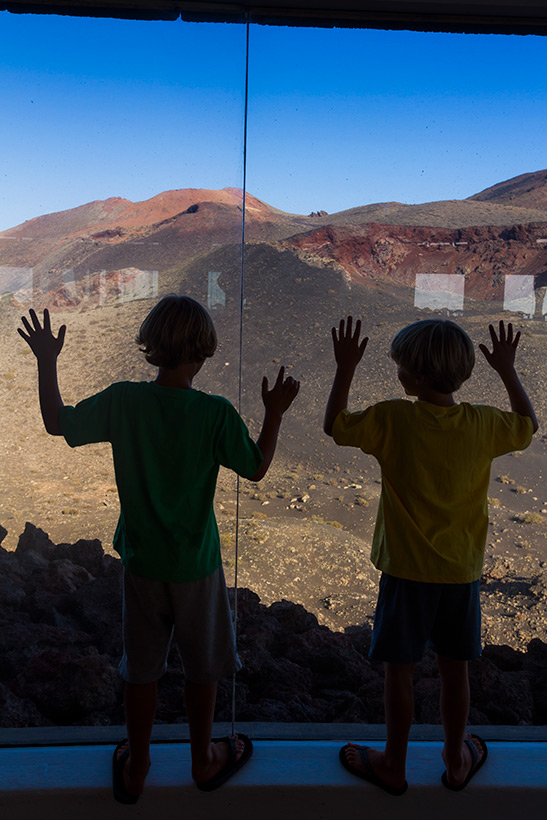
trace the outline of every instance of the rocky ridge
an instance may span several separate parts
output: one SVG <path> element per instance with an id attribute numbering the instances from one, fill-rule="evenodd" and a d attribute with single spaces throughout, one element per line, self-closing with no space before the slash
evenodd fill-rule
<path id="1" fill-rule="evenodd" d="M 502 182 L 465 200 L 448 200 L 410 205 L 391 201 L 367 205 L 332 214 L 320 209 L 307 215 L 286 213 L 246 194 L 245 225 L 246 247 L 265 246 L 271 257 L 269 267 L 290 250 L 312 273 L 325 266 L 343 274 L 347 284 L 359 283 L 368 289 L 413 288 L 418 275 L 449 274 L 463 277 L 467 300 L 482 302 L 502 301 L 506 275 L 533 276 L 535 289 L 546 286 L 547 248 L 547 171 L 539 171 Z M 219 191 L 192 189 L 166 191 L 140 203 L 114 197 L 30 220 L 0 233 L 0 293 L 14 305 L 82 310 L 143 297 L 175 287 L 195 285 L 199 266 L 223 275 L 222 289 L 241 265 L 242 190 L 227 187 Z M 246 254 L 247 278 L 259 272 Z"/>
<path id="2" fill-rule="evenodd" d="M 122 724 L 121 681 L 116 669 L 121 645 L 121 562 L 103 551 L 99 540 L 80 540 L 73 544 L 54 544 L 43 531 L 28 523 L 15 551 L 0 550 L 0 727 Z M 238 643 L 244 667 L 237 677 L 236 708 L 239 720 L 319 722 L 383 722 L 381 665 L 367 659 L 371 631 L 369 623 L 347 627 L 344 632 L 333 632 L 302 606 L 283 599 L 265 607 L 254 592 L 240 588 L 238 600 Z M 542 724 L 547 721 L 547 693 L 543 684 L 547 670 L 547 644 L 537 637 L 525 642 L 526 625 L 539 618 L 544 624 L 547 599 L 547 587 L 541 566 L 506 557 L 486 564 L 484 606 L 487 641 L 499 634 L 499 643 L 487 642 L 481 660 L 470 664 L 472 696 L 471 723 Z M 416 670 L 415 721 L 423 723 L 439 723 L 438 702 L 439 683 L 433 655 L 429 650 Z M 182 698 L 183 674 L 176 650 L 171 650 L 169 670 L 161 682 L 157 721 L 170 723 L 184 721 Z M 231 681 L 220 682 L 217 720 L 231 719 Z M 504 642 L 504 620 L 520 617 L 518 648 Z M 0 526 L 0 543 L 7 531 Z"/>
<path id="3" fill-rule="evenodd" d="M 465 280 L 465 298 L 482 302 L 503 301 L 506 275 L 532 275 L 536 291 L 547 286 L 547 255 L 544 223 L 518 224 L 507 227 L 478 226 L 452 229 L 435 227 L 388 225 L 376 223 L 363 223 L 355 225 L 329 225 L 301 233 L 277 243 L 277 248 L 293 250 L 307 265 L 336 265 L 351 281 L 365 283 L 369 286 L 384 287 L 387 281 L 413 288 L 418 275 L 459 275 Z"/>

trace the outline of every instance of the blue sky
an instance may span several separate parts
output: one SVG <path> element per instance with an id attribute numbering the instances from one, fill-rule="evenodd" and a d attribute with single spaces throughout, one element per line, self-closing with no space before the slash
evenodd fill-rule
<path id="1" fill-rule="evenodd" d="M 377 201 L 417 202 L 465 197 L 511 176 L 547 167 L 545 135 L 547 123 L 547 38 L 251 26 L 250 39 L 248 190 L 276 207 L 301 214 L 322 208 L 330 212 Z M 139 201 L 171 188 L 242 186 L 245 43 L 245 26 L 104 20 L 2 13 L 0 22 L 0 230 L 36 216 L 116 195 Z"/>

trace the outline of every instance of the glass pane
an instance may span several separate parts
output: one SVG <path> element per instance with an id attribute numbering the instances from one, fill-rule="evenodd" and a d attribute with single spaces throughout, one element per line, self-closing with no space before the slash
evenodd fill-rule
<path id="1" fill-rule="evenodd" d="M 44 431 L 38 404 L 34 355 L 16 332 L 23 311 L 50 308 L 54 330 L 66 323 L 66 342 L 59 359 L 60 386 L 65 404 L 74 404 L 119 380 L 154 380 L 156 373 L 135 345 L 136 332 L 158 298 L 169 292 L 186 293 L 208 305 L 217 327 L 220 348 L 195 379 L 195 387 L 238 401 L 244 109 L 246 46 L 246 26 L 127 21 L 20 15 L 0 15 L 0 87 L 3 114 L 0 132 L 2 195 L 0 202 L 0 376 L 1 384 L 0 435 L 3 476 L 0 522 L 8 531 L 2 546 L 14 550 L 27 521 L 25 548 L 46 537 L 33 527 L 41 528 L 57 546 L 97 537 L 110 555 L 119 509 L 110 445 L 96 444 L 73 450 Z M 56 547 L 46 557 L 19 552 L 31 573 L 21 620 L 30 619 L 29 635 L 45 624 L 54 627 L 31 658 L 24 656 L 24 641 L 9 629 L 17 646 L 2 659 L 0 682 L 18 675 L 8 694 L 13 708 L 10 719 L 15 725 L 53 723 L 123 724 L 121 680 L 114 672 L 121 649 L 119 579 L 113 565 L 96 563 L 102 553 L 94 543 L 80 546 L 76 565 L 62 560 L 76 556 L 71 548 Z M 175 651 L 170 652 L 170 670 L 161 686 L 157 720 L 179 723 L 184 717 L 181 664 Z M 225 540 L 235 543 L 235 474 L 220 475 L 218 505 Z M 231 699 L 228 685 L 219 688 L 218 716 L 229 720 Z M 79 673 L 81 686 L 75 700 L 70 689 Z M 75 629 L 82 639 L 72 646 Z"/>
<path id="2" fill-rule="evenodd" d="M 242 210 L 245 26 L 89 19 L 0 14 L 2 125 L 0 130 L 2 193 L 0 204 L 0 304 L 3 339 L 1 437 L 6 478 L 0 520 L 9 531 L 3 545 L 14 548 L 27 520 L 45 529 L 55 543 L 98 537 L 110 551 L 119 509 L 109 446 L 100 444 L 74 452 L 44 432 L 38 408 L 34 356 L 15 332 L 22 310 L 49 306 L 55 327 L 67 323 L 66 344 L 58 363 L 64 402 L 70 405 L 120 379 L 151 379 L 153 372 L 133 341 L 141 322 L 158 298 L 171 291 L 189 293 L 210 306 L 218 327 L 221 348 L 195 384 L 237 401 Z"/>
<path id="3" fill-rule="evenodd" d="M 391 339 L 402 326 L 427 316 L 453 317 L 468 331 L 476 345 L 489 342 L 488 323 L 503 317 L 523 330 L 516 363 L 540 417 L 546 419 L 544 382 L 547 207 L 544 149 L 546 88 L 543 69 L 547 46 L 545 38 L 251 27 L 247 191 L 259 200 L 247 215 L 243 378 L 246 413 L 259 418 L 258 382 L 263 371 L 272 379 L 281 362 L 302 382 L 301 394 L 283 424 L 275 466 L 257 489 L 244 488 L 240 583 L 254 589 L 266 604 L 285 598 L 303 605 L 333 630 L 372 622 L 379 575 L 368 559 L 380 490 L 380 472 L 376 461 L 352 448 L 339 448 L 322 433 L 322 419 L 335 368 L 330 331 L 347 314 L 362 318 L 369 344 L 350 393 L 350 408 L 358 409 L 380 400 L 405 397 L 389 352 Z M 485 608 L 485 642 L 524 648 L 531 637 L 542 637 L 540 606 L 524 629 L 522 617 L 515 619 L 508 586 L 498 587 L 496 573 L 531 579 L 545 574 L 547 506 L 544 488 L 545 442 L 539 433 L 526 454 L 515 453 L 494 461 L 489 493 L 491 521 L 487 543 L 486 590 L 500 591 L 509 617 L 499 620 L 500 605 L 492 594 Z M 475 372 L 456 398 L 510 409 L 504 387 L 478 351 Z M 372 720 L 363 703 L 347 712 L 343 693 L 330 701 L 332 718 Z M 306 719 L 296 703 L 293 712 L 278 706 L 285 719 Z"/>

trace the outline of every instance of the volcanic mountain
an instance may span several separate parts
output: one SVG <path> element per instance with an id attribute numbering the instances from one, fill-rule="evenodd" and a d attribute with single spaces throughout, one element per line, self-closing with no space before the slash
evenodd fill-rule
<path id="1" fill-rule="evenodd" d="M 389 202 L 358 207 L 330 215 L 322 210 L 309 215 L 291 214 L 278 210 L 247 193 L 245 214 L 246 264 L 251 260 L 250 249 L 261 244 L 266 267 L 277 267 L 278 256 L 288 253 L 310 269 L 327 268 L 342 275 L 345 280 L 380 289 L 414 286 L 417 274 L 446 273 L 465 277 L 467 299 L 500 300 L 503 278 L 508 274 L 533 275 L 537 286 L 543 286 L 547 268 L 547 171 L 539 171 L 502 182 L 465 200 L 451 200 L 413 205 Z M 116 197 L 33 219 L 0 234 L 0 292 L 9 292 L 22 304 L 42 293 L 42 303 L 75 308 L 101 287 L 103 300 L 113 301 L 144 271 L 158 272 L 160 291 L 180 288 L 182 280 L 193 280 L 192 270 L 197 266 L 201 279 L 206 268 L 231 279 L 241 267 L 241 251 L 243 195 L 240 189 L 226 188 L 219 191 L 192 189 L 167 191 L 140 203 Z"/>

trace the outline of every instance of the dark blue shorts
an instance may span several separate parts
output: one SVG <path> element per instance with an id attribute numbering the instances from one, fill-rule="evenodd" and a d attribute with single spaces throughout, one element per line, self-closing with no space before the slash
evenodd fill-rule
<path id="1" fill-rule="evenodd" d="M 383 572 L 381 579 L 369 657 L 391 663 L 412 663 L 420 660 L 427 642 L 439 656 L 454 660 L 471 660 L 481 655 L 481 619 L 479 593 L 479 580 L 465 584 L 442 584 L 418 582 L 394 577 Z"/>

